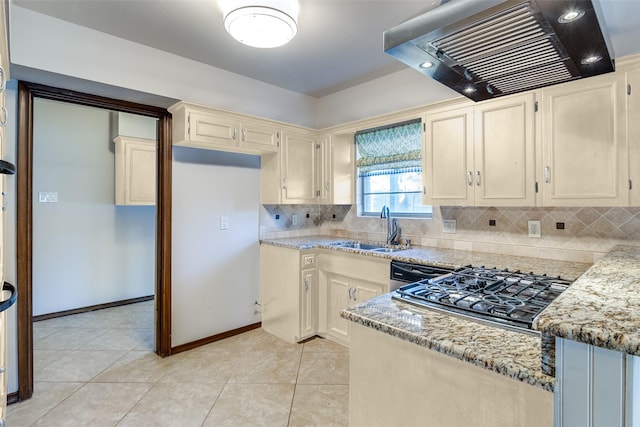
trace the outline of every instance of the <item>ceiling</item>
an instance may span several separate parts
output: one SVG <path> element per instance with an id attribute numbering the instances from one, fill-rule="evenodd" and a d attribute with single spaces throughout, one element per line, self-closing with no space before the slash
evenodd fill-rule
<path id="1" fill-rule="evenodd" d="M 382 31 L 424 11 L 433 1 L 392 0 L 299 0 L 298 34 L 289 44 L 275 49 L 257 49 L 240 44 L 224 31 L 222 12 L 216 0 L 11 0 L 15 5 L 200 62 L 313 97 L 321 97 L 341 90 L 406 68 L 407 67 L 382 51 Z M 600 6 L 605 27 L 610 37 L 615 58 L 640 52 L 640 25 L 636 19 L 640 14 L 640 0 L 593 0 Z"/>

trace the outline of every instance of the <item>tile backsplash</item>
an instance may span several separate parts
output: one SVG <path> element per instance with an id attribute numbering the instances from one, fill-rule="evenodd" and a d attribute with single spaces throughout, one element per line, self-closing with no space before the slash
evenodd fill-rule
<path id="1" fill-rule="evenodd" d="M 452 207 L 434 207 L 433 219 L 398 219 L 401 229 L 401 236 L 412 240 L 413 244 L 453 249 L 482 251 L 486 252 L 583 262 L 594 262 L 617 244 L 640 245 L 640 208 L 620 207 L 541 208 L 537 207 L 514 208 Z M 373 217 L 357 217 L 356 206 L 280 205 L 263 205 L 260 212 L 260 238 L 273 238 L 323 234 L 352 239 L 382 241 L 386 239 L 385 220 Z M 541 220 L 541 238 L 528 238 L 528 220 Z M 449 234 L 443 232 L 443 219 L 456 219 L 456 234 Z M 292 216 L 296 215 L 296 225 L 292 224 Z M 491 220 L 495 220 L 495 225 L 489 225 Z M 557 229 L 562 223 L 565 228 Z"/>

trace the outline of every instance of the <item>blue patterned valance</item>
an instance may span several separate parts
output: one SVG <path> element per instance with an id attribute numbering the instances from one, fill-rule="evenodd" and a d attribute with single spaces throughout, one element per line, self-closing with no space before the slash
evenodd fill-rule
<path id="1" fill-rule="evenodd" d="M 417 120 L 388 127 L 370 130 L 357 133 L 355 137 L 357 153 L 356 163 L 360 174 L 368 173 L 374 171 L 400 169 L 421 167 L 421 149 L 422 145 L 421 120 Z"/>

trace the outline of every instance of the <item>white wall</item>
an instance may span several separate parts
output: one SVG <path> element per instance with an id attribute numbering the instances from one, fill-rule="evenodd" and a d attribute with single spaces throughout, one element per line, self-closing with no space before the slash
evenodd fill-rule
<path id="1" fill-rule="evenodd" d="M 154 294 L 155 256 L 155 207 L 114 206 L 114 158 L 109 111 L 36 98 L 34 104 L 33 253 L 33 314 L 38 315 Z M 38 192 L 58 192 L 58 203 L 39 203 Z"/>
<path id="2" fill-rule="evenodd" d="M 317 120 L 316 127 L 321 129 L 362 119 L 403 110 L 450 99 L 461 97 L 458 93 L 412 69 L 406 69 L 361 84 L 321 98 L 317 102 Z"/>
<path id="3" fill-rule="evenodd" d="M 284 89 L 142 45 L 21 8 L 10 4 L 10 41 L 11 63 L 60 74 L 150 93 L 167 97 L 310 127 L 315 127 L 316 110 L 314 98 Z"/>
<path id="4" fill-rule="evenodd" d="M 172 182 L 172 346 L 180 345 L 260 321 L 260 316 L 254 312 L 254 302 L 259 300 L 259 200 L 260 158 L 255 156 L 179 147 L 173 147 Z M 220 219 L 223 215 L 229 218 L 229 230 L 220 230 Z"/>

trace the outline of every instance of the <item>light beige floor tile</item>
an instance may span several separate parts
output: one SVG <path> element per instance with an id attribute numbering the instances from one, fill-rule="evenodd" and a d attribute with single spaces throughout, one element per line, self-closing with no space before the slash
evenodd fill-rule
<path id="1" fill-rule="evenodd" d="M 154 353 L 149 351 L 130 351 L 126 355 L 93 378 L 92 382 L 122 382 L 122 383 L 145 382 L 156 383 L 173 366 L 174 361 L 171 357 L 167 358 L 162 358 Z"/>
<path id="2" fill-rule="evenodd" d="M 153 333 L 153 329 L 132 329 L 114 328 L 116 329 L 111 329 L 92 340 L 78 347 L 78 349 L 87 350 L 132 350 L 145 342 Z"/>
<path id="3" fill-rule="evenodd" d="M 282 384 L 227 384 L 218 398 L 209 415 L 203 423 L 203 427 L 232 427 L 247 426 L 258 427 L 262 426 L 269 427 L 287 427 L 289 413 L 292 401 L 294 386 Z"/>
<path id="4" fill-rule="evenodd" d="M 296 387 L 289 422 L 289 427 L 310 427 L 314 426 L 323 427 L 348 427 L 349 423 L 349 385 L 308 385 L 298 384 Z"/>
<path id="5" fill-rule="evenodd" d="M 81 387 L 84 383 L 73 383 L 69 382 L 65 383 L 35 382 L 34 387 L 33 397 L 28 400 L 7 406 L 7 414 L 6 425 L 12 427 L 17 427 L 30 426 L 36 421 Z"/>
<path id="6" fill-rule="evenodd" d="M 229 380 L 229 383 L 279 384 L 295 384 L 300 364 L 300 353 L 256 351 L 247 353 L 237 353 L 238 357 L 238 362 Z"/>
<path id="7" fill-rule="evenodd" d="M 188 351 L 171 357 L 175 365 L 159 380 L 164 383 L 211 383 L 224 384 L 230 379 L 235 367 L 239 361 L 239 356 L 237 353 L 217 352 L 202 352 Z"/>
<path id="8" fill-rule="evenodd" d="M 206 346 L 202 347 L 202 351 L 212 351 L 245 352 L 260 351 L 297 352 L 301 351 L 302 345 L 290 343 L 272 335 L 260 328 L 251 331 L 215 342 Z"/>
<path id="9" fill-rule="evenodd" d="M 117 424 L 126 414 L 147 392 L 153 384 L 139 383 L 90 383 L 85 385 L 44 416 L 33 425 L 39 426 L 74 427 L 81 426 L 102 427 L 100 426 L 111 427 Z"/>
<path id="10" fill-rule="evenodd" d="M 34 343 L 34 349 L 57 350 L 73 350 L 106 333 L 106 329 L 90 328 L 61 328 L 60 330 L 41 339 Z"/>
<path id="11" fill-rule="evenodd" d="M 336 343 L 330 340 L 319 337 L 317 337 L 312 340 L 304 343 L 303 352 L 348 352 L 348 348 L 342 345 Z"/>
<path id="12" fill-rule="evenodd" d="M 119 427 L 128 426 L 136 427 L 141 426 L 161 426 L 200 427 L 207 416 L 224 385 L 220 384 L 160 384 L 155 385 L 135 406 L 118 425 Z"/>
<path id="13" fill-rule="evenodd" d="M 35 350 L 33 353 L 33 359 L 34 373 L 60 360 L 71 353 L 73 350 L 69 351 L 61 350 Z"/>
<path id="14" fill-rule="evenodd" d="M 82 381 L 87 382 L 125 355 L 127 351 L 70 351 L 65 354 L 57 361 L 50 364 L 39 370 L 34 372 L 34 377 L 36 381 L 73 382 Z"/>
<path id="15" fill-rule="evenodd" d="M 63 328 L 57 327 L 42 327 L 37 326 L 37 323 L 34 323 L 33 330 L 33 339 L 34 343 L 48 336 L 61 330 Z"/>
<path id="16" fill-rule="evenodd" d="M 126 316 L 119 316 L 113 327 L 123 327 L 132 329 L 141 328 L 149 328 L 149 325 L 154 325 L 154 319 L 155 313 L 152 311 L 132 311 Z"/>
<path id="17" fill-rule="evenodd" d="M 325 384 L 342 385 L 349 384 L 349 354 L 342 352 L 303 352 L 297 382 L 300 384 Z"/>
<path id="18" fill-rule="evenodd" d="M 152 335 L 145 340 L 132 350 L 136 350 L 155 351 L 155 332 L 153 332 Z"/>

